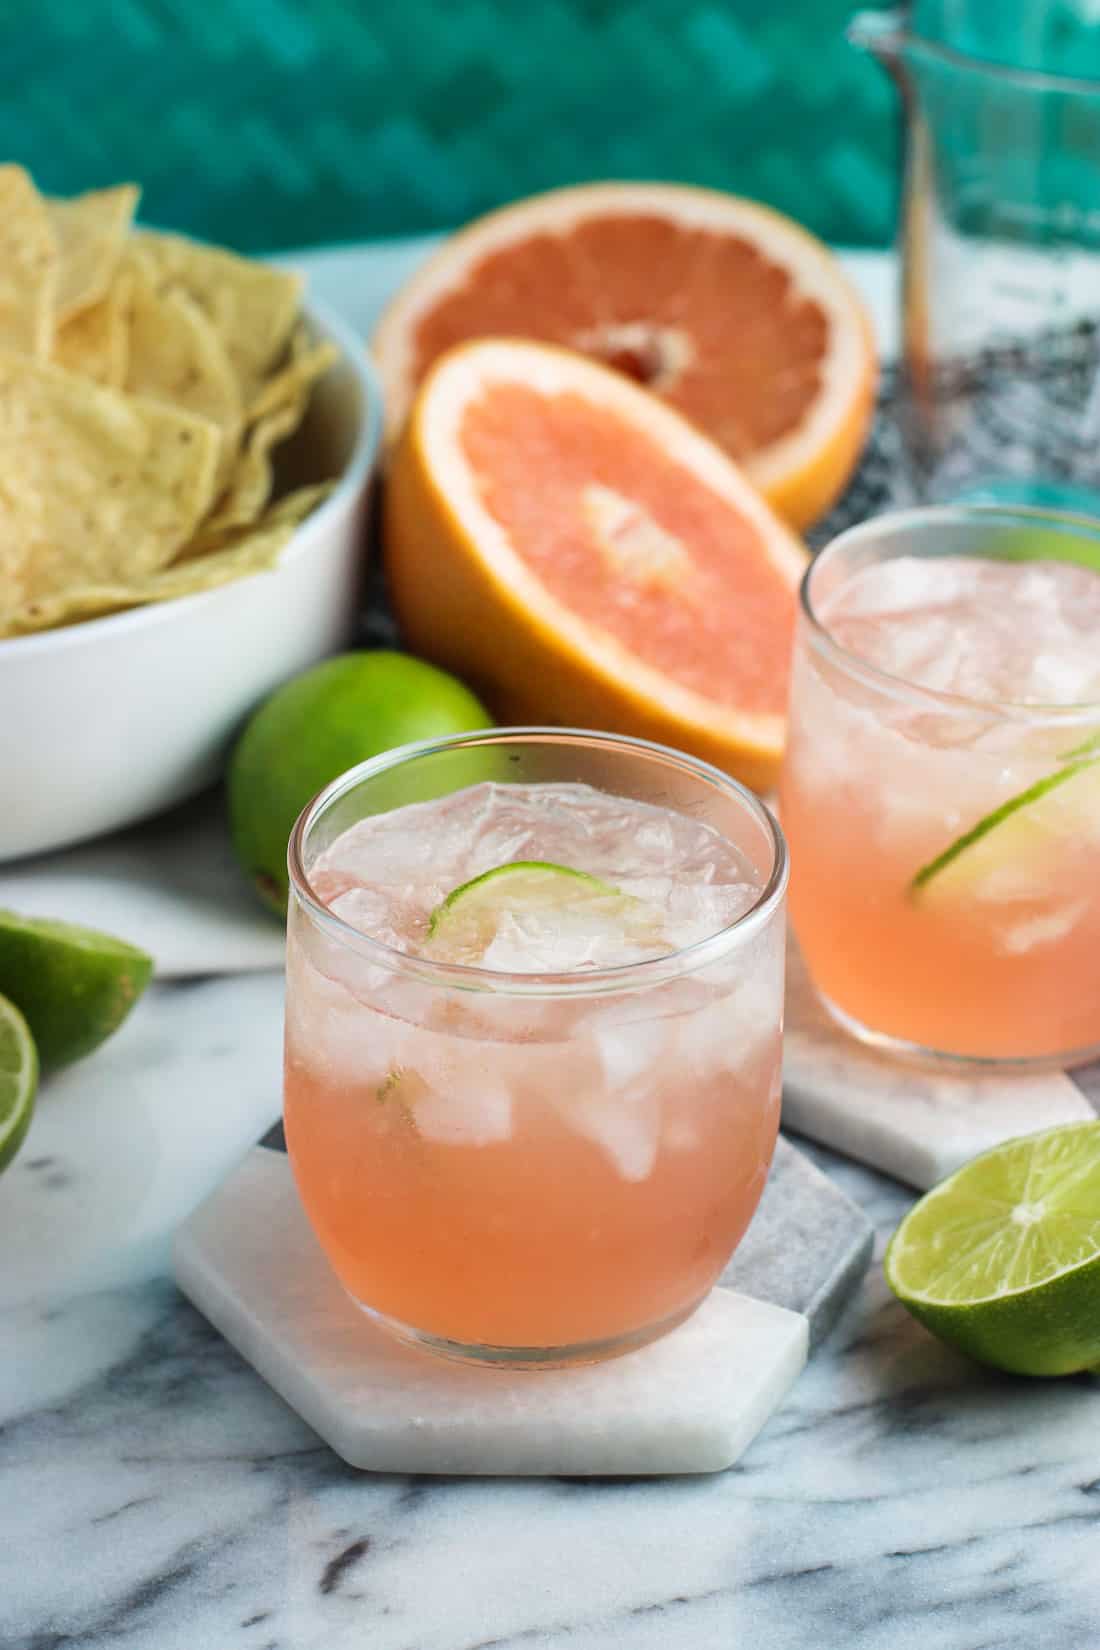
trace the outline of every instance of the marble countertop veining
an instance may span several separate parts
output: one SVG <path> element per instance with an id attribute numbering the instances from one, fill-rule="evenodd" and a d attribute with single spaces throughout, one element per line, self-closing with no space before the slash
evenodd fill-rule
<path id="1" fill-rule="evenodd" d="M 889 1297 L 877 1266 L 784 1405 L 736 1468 L 715 1478 L 626 1481 L 439 1480 L 361 1475 L 344 1466 L 177 1293 L 166 1275 L 167 1236 L 181 1213 L 247 1148 L 277 1107 L 281 978 L 265 974 L 157 986 L 115 1041 L 77 1073 L 58 1078 L 0 1192 L 0 1645 L 5 1650 L 537 1650 L 726 1650 L 734 1644 L 761 1650 L 1035 1650 L 1093 1650 L 1100 1642 L 1100 1389 L 1090 1378 L 1039 1384 L 983 1372 L 928 1338 Z M 912 1198 L 906 1189 L 819 1149 L 813 1155 L 873 1216 L 882 1242 Z"/>

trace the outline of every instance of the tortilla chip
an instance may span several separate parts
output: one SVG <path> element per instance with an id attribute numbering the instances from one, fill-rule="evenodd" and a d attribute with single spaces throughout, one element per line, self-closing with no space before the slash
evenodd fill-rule
<path id="1" fill-rule="evenodd" d="M 221 507 L 202 524 L 195 536 L 177 555 L 176 562 L 188 561 L 210 555 L 244 542 L 250 535 L 285 525 L 295 528 L 332 492 L 335 483 L 331 481 L 302 487 L 276 501 L 262 514 L 257 510 L 256 517 L 232 519 L 227 510 L 223 516 Z"/>
<path id="2" fill-rule="evenodd" d="M 331 480 L 301 487 L 285 495 L 274 503 L 265 514 L 261 526 L 268 529 L 289 524 L 295 528 L 326 500 L 335 488 L 336 482 Z"/>
<path id="3" fill-rule="evenodd" d="M 303 283 L 300 277 L 176 236 L 143 231 L 134 237 L 135 244 L 153 265 L 157 286 L 181 286 L 205 313 L 219 335 L 233 365 L 246 407 L 274 363 L 282 357 L 300 307 Z"/>
<path id="4" fill-rule="evenodd" d="M 261 514 L 271 494 L 273 483 L 273 468 L 270 456 L 271 448 L 294 429 L 297 419 L 282 413 L 264 421 L 251 432 L 243 449 L 238 455 L 228 485 L 198 535 L 198 540 L 219 541 L 227 530 L 253 523 Z"/>
<path id="5" fill-rule="evenodd" d="M 217 424 L 231 443 L 237 441 L 242 417 L 241 395 L 223 344 L 199 305 L 184 292 L 176 289 L 158 290 L 148 260 L 130 254 L 125 267 L 131 279 L 129 358 L 126 387 L 132 393 L 160 400 Z"/>
<path id="6" fill-rule="evenodd" d="M 247 421 L 252 424 L 285 407 L 292 406 L 297 410 L 297 423 L 304 416 L 312 386 L 338 359 L 338 351 L 331 342 L 312 343 L 302 327 L 295 333 L 290 361 L 266 381 L 247 406 Z"/>
<path id="7" fill-rule="evenodd" d="M 23 167 L 3 164 L 0 168 L 0 349 L 14 350 L 44 361 L 48 357 L 52 341 L 54 304 L 58 278 L 58 247 L 46 204 Z"/>
<path id="8" fill-rule="evenodd" d="M 213 589 L 246 576 L 271 569 L 294 530 L 293 522 L 282 522 L 249 535 L 238 544 L 198 560 L 189 561 L 148 574 L 108 581 L 87 583 L 46 595 L 9 613 L 5 634 L 20 635 L 99 617 L 128 608 L 173 599 Z"/>
<path id="9" fill-rule="evenodd" d="M 124 271 L 116 275 L 106 295 L 98 302 L 80 312 L 62 325 L 55 334 L 52 353 L 53 362 L 68 371 L 80 374 L 108 387 L 119 389 L 124 387 L 128 371 L 131 276 Z"/>
<path id="10" fill-rule="evenodd" d="M 54 299 L 56 322 L 60 326 L 77 314 L 100 302 L 107 294 L 115 274 L 141 192 L 136 186 L 127 184 L 101 190 L 91 191 L 70 199 L 47 201 L 47 210 L 57 239 L 60 257 L 59 281 Z"/>
<path id="11" fill-rule="evenodd" d="M 203 525 L 198 538 L 219 542 L 226 531 L 256 521 L 270 498 L 274 476 L 271 452 L 299 426 L 308 406 L 312 383 L 330 367 L 338 355 L 333 345 L 326 343 L 311 347 L 267 383 L 253 405 L 250 428 L 231 473 L 229 483 L 209 519 Z"/>
<path id="12" fill-rule="evenodd" d="M 11 612 L 55 592 L 81 584 L 141 576 L 165 566 L 186 542 L 212 503 L 221 437 L 215 424 L 153 401 L 143 401 L 94 384 L 58 367 L 0 351 L 0 631 Z"/>

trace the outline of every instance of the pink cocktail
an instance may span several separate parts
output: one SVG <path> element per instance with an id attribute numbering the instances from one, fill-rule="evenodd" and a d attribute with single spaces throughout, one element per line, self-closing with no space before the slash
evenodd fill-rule
<path id="1" fill-rule="evenodd" d="M 918 511 L 875 519 L 834 541 L 806 574 L 794 665 L 788 750 L 781 788 L 781 815 L 792 855 L 791 917 L 815 985 L 837 1018 L 857 1035 L 898 1051 L 1045 1066 L 1081 1063 L 1100 1051 L 1100 532 L 1067 517 L 973 508 Z"/>
<path id="2" fill-rule="evenodd" d="M 703 764 L 652 745 L 595 734 L 535 730 L 469 736 L 388 754 L 338 780 L 300 821 L 291 849 L 285 1131 L 303 1205 L 334 1269 L 353 1299 L 399 1334 L 453 1355 L 513 1363 L 558 1363 L 622 1352 L 668 1330 L 700 1304 L 728 1261 L 759 1202 L 774 1145 L 779 1116 L 785 853 L 772 819 L 747 791 Z"/>

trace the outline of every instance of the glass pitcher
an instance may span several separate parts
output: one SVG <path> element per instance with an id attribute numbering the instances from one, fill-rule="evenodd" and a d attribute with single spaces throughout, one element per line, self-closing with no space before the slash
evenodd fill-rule
<path id="1" fill-rule="evenodd" d="M 1100 21 L 1059 0 L 919 0 L 911 14 L 863 13 L 851 22 L 850 37 L 885 65 L 900 87 L 907 125 L 906 164 L 900 239 L 902 259 L 902 348 L 900 413 L 909 480 L 915 498 L 1054 505 L 1100 516 Z M 1072 77 L 1061 71 L 1068 62 L 1096 72 L 1097 78 Z"/>

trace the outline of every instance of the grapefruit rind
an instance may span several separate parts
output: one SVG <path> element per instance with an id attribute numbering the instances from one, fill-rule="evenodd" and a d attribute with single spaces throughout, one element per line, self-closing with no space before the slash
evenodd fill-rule
<path id="1" fill-rule="evenodd" d="M 677 413 L 619 374 L 569 351 L 527 341 L 497 339 L 461 344 L 436 362 L 424 382 L 393 459 L 385 497 L 385 550 L 390 591 L 406 640 L 413 650 L 452 669 L 485 694 L 500 717 L 516 723 L 554 721 L 637 735 L 688 749 L 760 790 L 775 783 L 785 739 L 783 713 L 744 711 L 713 701 L 649 665 L 614 637 L 578 616 L 551 594 L 524 562 L 482 500 L 477 480 L 460 447 L 463 411 L 493 382 L 522 384 L 548 395 L 576 394 L 610 409 L 692 472 L 756 530 L 758 542 L 792 596 L 808 561 L 806 550 L 751 486 L 727 455 Z"/>
<path id="2" fill-rule="evenodd" d="M 386 387 L 386 440 L 392 446 L 404 426 L 414 394 L 414 342 L 419 324 L 437 302 L 462 287 L 471 269 L 488 256 L 538 234 L 564 233 L 591 219 L 617 213 L 663 216 L 683 228 L 704 228 L 748 240 L 790 277 L 793 297 L 816 302 L 829 319 L 829 347 L 821 366 L 823 385 L 804 420 L 795 430 L 741 461 L 746 474 L 790 525 L 800 530 L 819 517 L 837 497 L 861 452 L 873 407 L 876 381 L 876 352 L 872 323 L 862 299 L 833 254 L 818 240 L 782 214 L 756 202 L 707 189 L 671 184 L 610 182 L 550 191 L 489 213 L 448 239 L 417 271 L 384 310 L 370 346 Z"/>

